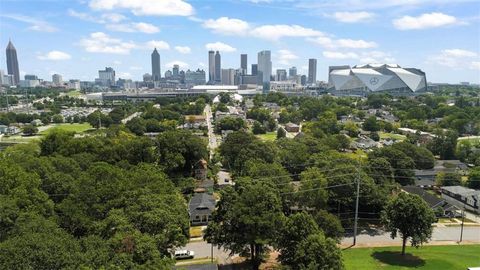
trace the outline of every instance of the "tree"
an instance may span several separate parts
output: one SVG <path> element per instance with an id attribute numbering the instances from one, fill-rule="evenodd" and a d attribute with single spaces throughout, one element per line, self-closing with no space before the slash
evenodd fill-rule
<path id="1" fill-rule="evenodd" d="M 364 121 L 363 125 L 363 129 L 369 131 L 375 132 L 380 130 L 380 125 L 376 119 L 376 117 L 374 116 L 370 116 Z"/>
<path id="2" fill-rule="evenodd" d="M 467 185 L 469 188 L 476 189 L 480 189 L 480 167 L 476 167 L 470 171 L 468 180 L 467 181 Z"/>
<path id="3" fill-rule="evenodd" d="M 435 136 L 431 142 L 426 147 L 435 155 L 439 155 L 441 160 L 455 159 L 455 153 L 458 135 L 455 131 L 449 130 L 446 132 L 440 130 L 440 131 L 435 132 Z"/>
<path id="4" fill-rule="evenodd" d="M 311 215 L 305 212 L 301 212 L 293 215 L 289 217 L 285 220 L 279 235 L 276 245 L 280 253 L 278 259 L 283 265 L 287 265 L 295 269 L 297 265 L 296 258 L 296 253 L 297 247 L 302 240 L 306 239 L 309 235 L 321 232 Z"/>
<path id="5" fill-rule="evenodd" d="M 252 128 L 252 133 L 255 134 L 264 134 L 266 133 L 266 129 L 259 121 L 255 121 Z"/>
<path id="6" fill-rule="evenodd" d="M 435 216 L 434 212 L 430 207 L 420 196 L 403 192 L 400 192 L 397 196 L 393 197 L 387 204 L 381 215 L 382 222 L 386 225 L 386 230 L 390 232 L 392 239 L 396 238 L 398 234 L 402 239 L 402 255 L 405 255 L 405 247 L 409 238 L 411 241 L 411 245 L 417 247 L 431 238 L 432 234 L 432 225 L 435 220 Z"/>
<path id="7" fill-rule="evenodd" d="M 53 114 L 52 121 L 54 123 L 63 123 L 64 121 L 64 117 L 60 114 L 55 114 L 54 116 Z"/>
<path id="8" fill-rule="evenodd" d="M 286 132 L 284 128 L 280 127 L 277 130 L 277 139 L 284 138 L 286 137 Z"/>
<path id="9" fill-rule="evenodd" d="M 433 154 L 429 150 L 424 147 L 418 146 L 408 142 L 400 142 L 392 145 L 392 147 L 396 149 L 401 151 L 408 156 L 414 160 L 416 169 L 430 169 L 434 167 L 434 162 L 435 160 Z"/>
<path id="10" fill-rule="evenodd" d="M 126 123 L 126 127 L 132 132 L 137 135 L 140 136 L 144 134 L 146 130 L 146 120 L 140 117 L 136 117 L 130 120 Z"/>
<path id="11" fill-rule="evenodd" d="M 325 236 L 334 239 L 339 242 L 343 238 L 344 234 L 344 229 L 339 219 L 334 215 L 325 210 L 321 209 L 314 214 L 314 219 L 317 224 L 322 231 L 324 232 Z"/>
<path id="12" fill-rule="evenodd" d="M 328 198 L 328 193 L 326 189 L 323 188 L 327 186 L 327 180 L 319 168 L 309 168 L 302 172 L 300 178 L 301 179 L 299 191 L 297 198 L 300 207 L 304 207 L 320 209 L 325 208 Z"/>
<path id="13" fill-rule="evenodd" d="M 246 125 L 244 120 L 240 118 L 228 116 L 226 116 L 220 120 L 215 124 L 217 132 L 221 132 L 223 130 L 230 130 L 237 131 L 245 127 Z"/>
<path id="14" fill-rule="evenodd" d="M 252 269 L 258 269 L 263 257 L 268 249 L 268 245 L 273 245 L 276 239 L 277 232 L 280 227 L 283 217 L 281 209 L 281 204 L 278 192 L 271 184 L 261 181 L 254 182 L 250 181 L 244 181 L 235 185 L 235 189 L 228 187 L 222 191 L 221 199 L 218 204 L 212 216 L 212 221 L 208 225 L 204 236 L 205 240 L 219 246 L 231 251 L 231 253 L 236 253 L 249 256 L 252 265 Z"/>
<path id="15" fill-rule="evenodd" d="M 445 172 L 447 173 L 441 172 L 436 175 L 436 184 L 442 186 L 450 186 L 461 185 L 461 175 L 455 172 Z"/>
<path id="16" fill-rule="evenodd" d="M 23 134 L 25 134 L 27 136 L 31 136 L 35 135 L 38 131 L 38 128 L 32 125 L 27 125 L 23 127 Z"/>
<path id="17" fill-rule="evenodd" d="M 102 113 L 100 110 L 96 110 L 96 111 L 92 113 L 87 116 L 87 122 L 95 128 L 106 127 L 107 127 L 111 125 L 113 121 L 111 117 Z"/>
<path id="18" fill-rule="evenodd" d="M 339 270 L 344 269 L 344 266 L 342 258 L 342 253 L 335 240 L 330 238 L 326 238 L 322 232 L 318 232 L 310 235 L 299 243 L 295 253 L 295 261 L 298 268 L 296 269 L 324 269 Z"/>

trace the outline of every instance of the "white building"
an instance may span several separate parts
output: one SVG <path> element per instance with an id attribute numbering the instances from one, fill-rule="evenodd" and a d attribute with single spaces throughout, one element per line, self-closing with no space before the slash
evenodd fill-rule
<path id="1" fill-rule="evenodd" d="M 80 82 L 81 81 L 75 80 L 70 80 L 67 87 L 70 89 L 79 90 L 81 89 Z"/>
<path id="2" fill-rule="evenodd" d="M 53 74 L 52 77 L 52 81 L 54 85 L 59 86 L 63 85 L 63 79 L 61 75 L 59 74 Z"/>
<path id="3" fill-rule="evenodd" d="M 100 70 L 98 71 L 99 75 L 99 78 L 95 79 L 97 80 L 95 81 L 103 86 L 114 86 L 116 81 L 115 78 L 115 71 L 114 69 L 110 67 L 106 67 L 105 70 Z"/>
<path id="4" fill-rule="evenodd" d="M 427 83 L 425 73 L 419 69 L 413 68 L 403 68 L 395 64 L 369 64 L 365 65 L 357 65 L 353 67 L 348 66 L 329 66 L 329 75 L 328 90 L 334 94 L 355 95 L 365 95 L 371 92 L 387 92 L 393 94 L 410 94 L 414 92 L 423 91 L 427 90 Z"/>
<path id="5" fill-rule="evenodd" d="M 19 84 L 21 88 L 22 87 L 27 88 L 31 88 L 35 87 L 40 86 L 40 84 L 39 80 L 20 80 Z"/>

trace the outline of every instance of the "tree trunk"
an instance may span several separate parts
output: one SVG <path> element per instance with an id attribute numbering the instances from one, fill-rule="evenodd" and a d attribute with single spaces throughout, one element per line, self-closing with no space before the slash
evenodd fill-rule
<path id="1" fill-rule="evenodd" d="M 250 257 L 252 268 L 253 270 L 257 270 L 255 268 L 255 244 L 250 244 L 251 259 Z"/>
<path id="2" fill-rule="evenodd" d="M 402 240 L 402 253 L 400 254 L 405 255 L 405 250 L 407 239 L 407 237 L 403 237 Z"/>

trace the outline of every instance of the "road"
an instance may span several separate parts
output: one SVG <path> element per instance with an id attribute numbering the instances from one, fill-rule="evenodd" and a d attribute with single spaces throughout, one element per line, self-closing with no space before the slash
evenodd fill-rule
<path id="1" fill-rule="evenodd" d="M 390 238 L 390 234 L 382 231 L 373 233 L 362 230 L 357 237 L 357 246 L 396 246 L 401 245 L 401 241 L 399 238 L 393 239 Z M 454 227 L 442 227 L 434 228 L 432 238 L 429 244 L 445 244 L 458 241 L 460 236 L 460 226 L 456 226 Z M 200 258 L 211 257 L 211 245 L 204 241 L 189 242 L 184 249 L 195 251 L 195 257 Z M 464 227 L 463 241 L 480 243 L 480 226 Z M 213 251 L 213 255 L 217 258 L 219 263 L 222 264 L 228 263 L 232 261 L 232 257 L 230 257 L 228 253 L 218 248 L 214 247 Z M 348 236 L 343 239 L 341 245 L 345 247 L 351 245 L 353 241 L 353 236 Z"/>
<path id="2" fill-rule="evenodd" d="M 207 104 L 204 109 L 204 113 L 206 117 L 208 132 L 209 142 L 208 146 L 209 146 L 210 154 L 210 158 L 211 160 L 215 151 L 215 150 L 218 146 L 217 140 L 215 135 L 212 123 L 212 118 L 213 118 L 210 105 L 208 104 Z"/>
<path id="3" fill-rule="evenodd" d="M 121 120 L 122 124 L 125 124 L 132 119 L 141 115 L 143 113 L 141 112 L 136 112 L 132 114 Z"/>

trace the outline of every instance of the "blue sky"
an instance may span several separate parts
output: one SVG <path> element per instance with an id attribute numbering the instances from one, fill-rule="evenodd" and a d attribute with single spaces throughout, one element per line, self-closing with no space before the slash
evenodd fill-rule
<path id="1" fill-rule="evenodd" d="M 44 79 L 51 80 L 51 74 L 58 73 L 68 79 L 93 80 L 97 75 L 98 70 L 110 65 L 116 70 L 119 77 L 140 80 L 144 73 L 150 73 L 150 54 L 154 46 L 161 50 L 162 73 L 177 62 L 185 69 L 207 69 L 207 52 L 209 48 L 222 51 L 222 68 L 238 68 L 240 64 L 240 53 L 248 53 L 248 65 L 256 62 L 257 51 L 272 50 L 273 69 L 296 66 L 301 74 L 307 73 L 308 58 L 318 58 L 318 79 L 327 81 L 329 65 L 352 65 L 364 63 L 396 63 L 403 67 L 416 67 L 426 71 L 428 81 L 456 83 L 464 80 L 480 84 L 480 2 L 473 0 L 384 0 L 380 1 L 338 0 L 313 1 L 309 0 L 218 0 L 214 1 L 202 0 L 188 1 L 158 0 L 0 0 L 0 44 L 6 46 L 10 37 L 17 49 L 21 74 L 35 74 Z M 5 56 L 3 52 L 0 56 L 0 69 L 6 70 Z"/>

